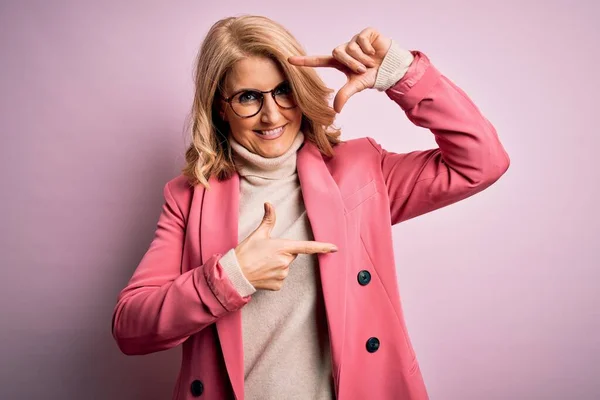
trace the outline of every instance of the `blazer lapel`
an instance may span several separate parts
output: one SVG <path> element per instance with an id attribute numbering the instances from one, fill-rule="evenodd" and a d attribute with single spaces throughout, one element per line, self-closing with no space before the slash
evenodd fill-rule
<path id="1" fill-rule="evenodd" d="M 239 185 L 239 176 L 235 173 L 231 178 L 220 182 L 214 178 L 209 179 L 211 189 L 205 190 L 202 207 L 200 225 L 200 240 L 202 264 L 216 253 L 222 254 L 238 244 Z M 244 381 L 243 346 L 241 310 L 224 315 L 216 321 L 216 326 L 226 367 L 236 398 L 243 399 Z"/>
<path id="2" fill-rule="evenodd" d="M 308 218 L 316 241 L 333 243 L 339 248 L 338 252 L 318 255 L 322 289 L 328 322 L 333 362 L 334 376 L 337 385 L 341 363 L 341 356 L 344 343 L 346 295 L 346 286 L 341 282 L 345 282 L 347 245 L 346 240 L 346 224 L 343 201 L 337 184 L 328 169 L 318 148 L 306 139 L 304 145 L 300 148 L 297 160 L 297 168 Z"/>

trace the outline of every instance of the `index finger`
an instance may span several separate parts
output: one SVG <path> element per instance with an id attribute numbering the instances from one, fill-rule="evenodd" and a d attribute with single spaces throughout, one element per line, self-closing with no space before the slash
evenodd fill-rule
<path id="1" fill-rule="evenodd" d="M 337 60 L 331 56 L 292 56 L 288 58 L 288 62 L 292 64 L 297 66 L 318 67 L 330 67 L 339 69 L 344 66 Z"/>
<path id="2" fill-rule="evenodd" d="M 283 250 L 295 254 L 310 254 L 325 253 L 334 252 L 338 251 L 337 247 L 331 243 L 327 243 L 314 241 L 306 241 L 288 240 L 284 240 Z"/>

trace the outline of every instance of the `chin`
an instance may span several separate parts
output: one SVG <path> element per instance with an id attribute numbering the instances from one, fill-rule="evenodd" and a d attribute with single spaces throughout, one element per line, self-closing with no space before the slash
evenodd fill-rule
<path id="1" fill-rule="evenodd" d="M 293 134 L 286 134 L 274 140 L 270 141 L 264 141 L 258 138 L 258 141 L 254 141 L 254 148 L 256 153 L 266 158 L 274 158 L 278 157 L 282 155 L 289 149 L 297 135 L 297 133 Z"/>
<path id="2" fill-rule="evenodd" d="M 290 142 L 286 144 L 288 145 L 281 144 L 270 146 L 267 148 L 263 146 L 259 147 L 258 148 L 259 151 L 257 153 L 262 156 L 266 158 L 275 158 L 280 156 L 284 154 L 289 148 L 292 142 Z"/>

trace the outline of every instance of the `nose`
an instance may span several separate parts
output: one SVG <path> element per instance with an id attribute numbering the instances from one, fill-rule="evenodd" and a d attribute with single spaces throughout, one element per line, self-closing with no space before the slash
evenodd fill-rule
<path id="1" fill-rule="evenodd" d="M 261 122 L 270 125 L 274 125 L 280 121 L 281 115 L 280 110 L 277 104 L 274 99 L 271 95 L 265 95 L 263 107 L 261 111 Z"/>

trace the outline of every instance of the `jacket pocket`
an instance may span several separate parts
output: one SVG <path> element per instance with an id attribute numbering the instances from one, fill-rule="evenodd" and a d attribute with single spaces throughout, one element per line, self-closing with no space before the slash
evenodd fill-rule
<path id="1" fill-rule="evenodd" d="M 349 213 L 361 205 L 366 201 L 377 194 L 378 192 L 376 184 L 374 180 L 371 181 L 353 193 L 343 198 L 346 213 Z"/>

